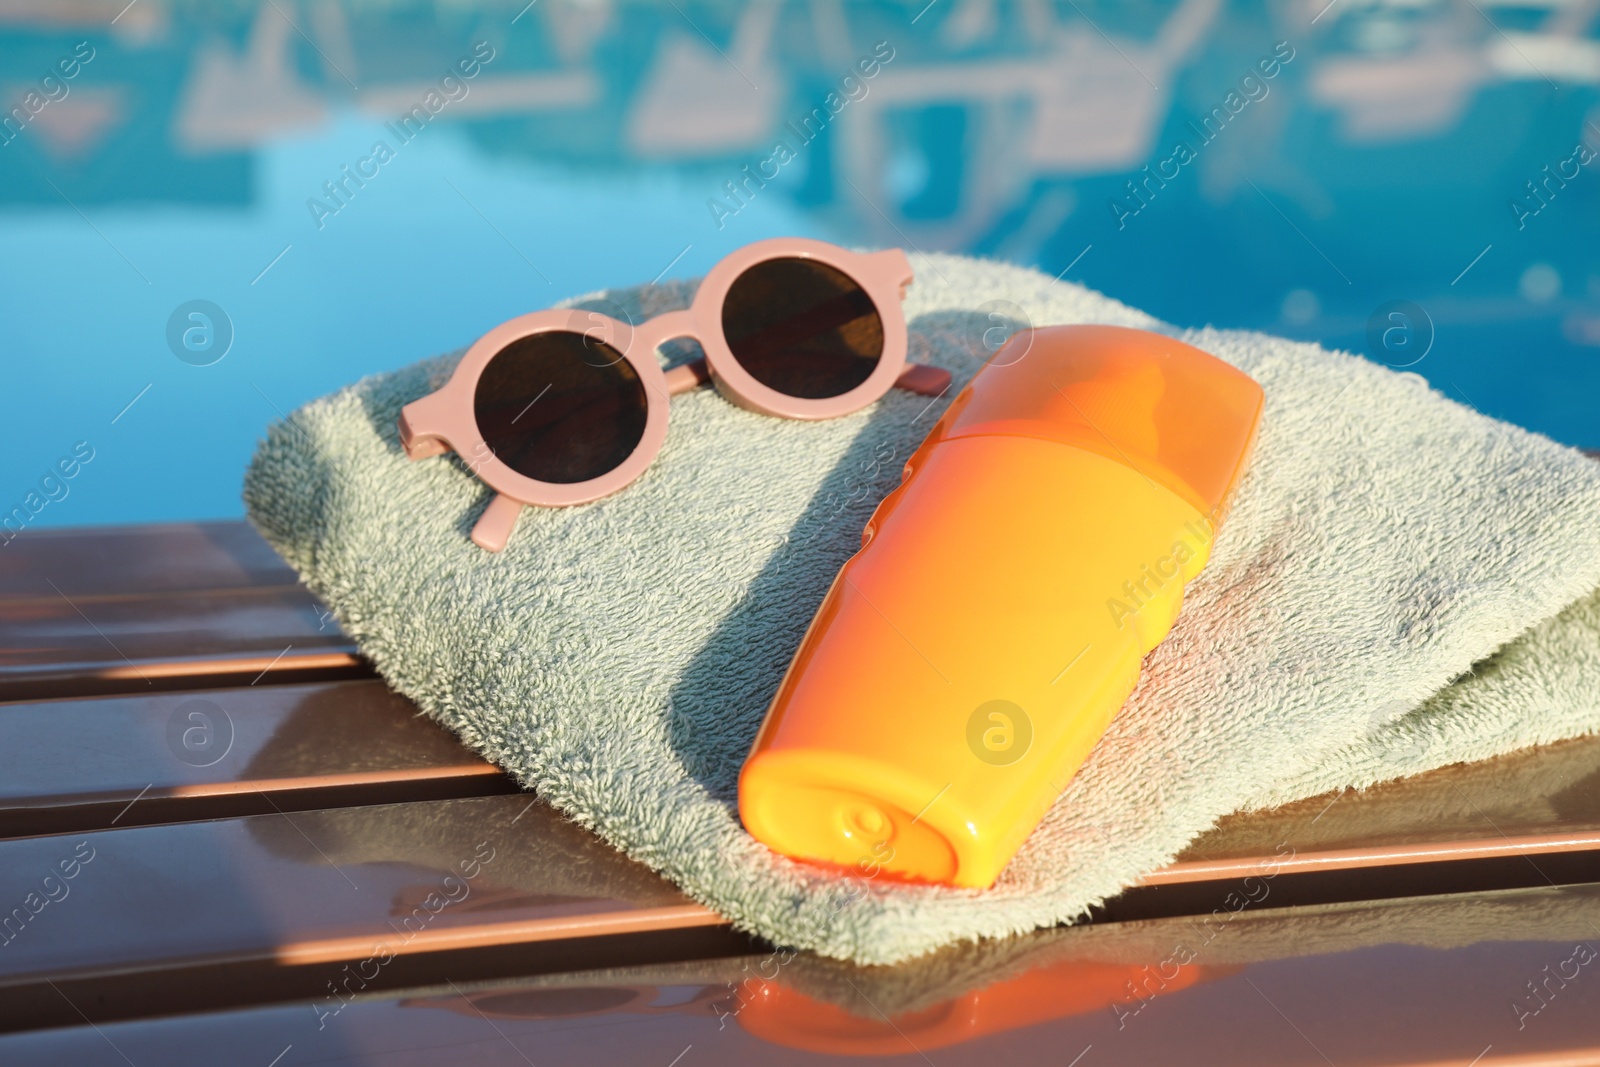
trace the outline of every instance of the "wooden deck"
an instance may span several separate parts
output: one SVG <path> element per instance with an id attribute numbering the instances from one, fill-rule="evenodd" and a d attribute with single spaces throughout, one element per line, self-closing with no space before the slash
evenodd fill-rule
<path id="1" fill-rule="evenodd" d="M 917 1056 L 941 1066 L 1010 1054 L 1031 1062 L 1099 1064 L 1469 1064 L 1600 1064 L 1600 963 L 1571 963 L 1577 945 L 1600 939 L 1600 737 L 1571 742 L 1348 795 L 1227 820 L 1170 867 L 1100 909 L 1093 925 L 954 950 L 898 968 L 864 969 L 774 954 L 533 798 L 385 688 L 318 603 L 246 525 L 217 523 L 25 533 L 0 553 L 0 1064 L 442 1064 L 803 1063 Z"/>

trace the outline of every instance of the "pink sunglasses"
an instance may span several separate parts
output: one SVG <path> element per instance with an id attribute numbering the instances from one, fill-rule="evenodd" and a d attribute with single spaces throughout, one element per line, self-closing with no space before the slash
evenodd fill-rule
<path id="1" fill-rule="evenodd" d="M 589 310 L 548 310 L 519 316 L 486 333 L 470 347 L 445 386 L 405 407 L 397 420 L 402 446 L 413 461 L 453 450 L 497 493 L 473 529 L 472 541 L 491 552 L 503 549 L 524 506 L 558 507 L 586 503 L 619 491 L 640 476 L 656 457 L 666 436 L 670 397 L 712 382 L 727 399 L 748 410 L 804 421 L 831 418 L 860 410 L 894 387 L 933 397 L 948 389 L 951 374 L 939 368 L 907 362 L 907 328 L 900 302 L 913 277 L 909 260 L 899 248 L 864 255 L 809 239 L 779 238 L 751 244 L 724 258 L 705 276 L 689 309 L 661 314 L 636 327 Z M 705 357 L 663 372 L 655 355 L 661 344 L 684 337 L 699 341 Z"/>

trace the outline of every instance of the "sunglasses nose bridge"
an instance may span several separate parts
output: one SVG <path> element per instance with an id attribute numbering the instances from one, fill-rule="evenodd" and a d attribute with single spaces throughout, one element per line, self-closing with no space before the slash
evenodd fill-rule
<path id="1" fill-rule="evenodd" d="M 662 313 L 648 320 L 636 329 L 633 343 L 643 346 L 643 351 L 654 352 L 669 341 L 689 337 L 697 337 L 698 332 L 692 312 L 687 309 Z"/>

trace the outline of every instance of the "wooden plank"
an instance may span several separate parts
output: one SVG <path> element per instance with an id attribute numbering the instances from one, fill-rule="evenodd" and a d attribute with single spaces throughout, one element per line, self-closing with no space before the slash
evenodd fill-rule
<path id="1" fill-rule="evenodd" d="M 1043 932 L 1000 943 L 959 947 L 893 968 L 860 968 L 805 956 L 741 955 L 486 982 L 458 972 L 401 988 L 317 997 L 286 1005 L 113 1022 L 94 1003 L 45 986 L 34 1016 L 69 1028 L 0 1035 L 0 1063 L 107 1067 L 232 1063 L 281 1066 L 383 1063 L 386 1067 L 512 1067 L 593 1064 L 722 1065 L 890 1062 L 985 1067 L 997 1062 L 1136 1067 L 1167 1063 L 1206 1067 L 1590 1067 L 1600 1062 L 1600 983 L 1584 980 L 1592 964 L 1572 964 L 1584 915 L 1600 904 L 1599 886 L 1238 914 L 1207 939 L 1189 919 Z M 1579 977 L 1562 982 L 1545 976 L 1575 966 Z M 1528 983 L 1542 980 L 1543 997 L 1535 1000 Z M 1183 964 L 1174 962 L 1174 945 L 1186 948 Z"/>
<path id="2" fill-rule="evenodd" d="M 672 885 L 525 794 L 335 809 L 0 841 L 0 901 L 14 910 L 0 914 L 0 1029 L 29 1023 L 11 1009 L 41 987 L 97 988 L 99 1003 L 114 1002 L 118 988 L 140 996 L 138 975 L 167 976 L 218 970 L 269 972 L 367 958 L 381 946 L 391 956 L 721 925 L 723 921 L 683 897 Z"/>
<path id="3" fill-rule="evenodd" d="M 1367 789 L 1320 796 L 1270 810 L 1232 815 L 1194 842 L 1174 864 L 1146 878 L 1142 884 L 1155 885 L 1245 876 L 1267 863 L 1283 871 L 1331 870 L 1514 855 L 1600 850 L 1600 735 L 1515 752 L 1490 760 L 1451 766 Z"/>
<path id="4" fill-rule="evenodd" d="M 245 685 L 266 673 L 270 680 L 371 676 L 352 641 L 257 534 L 245 523 L 197 523 L 142 527 L 116 527 L 25 532 L 0 551 L 0 701 L 113 692 L 148 692 L 195 685 Z"/>
<path id="5" fill-rule="evenodd" d="M 516 784 L 379 681 L 347 681 L 0 705 L 0 838 L 336 806 L 515 792 Z"/>
<path id="6" fill-rule="evenodd" d="M 10 598 L 0 605 L 0 699 L 22 699 L 93 692 L 156 692 L 189 677 L 211 684 L 249 684 L 268 672 L 279 678 L 292 671 L 366 672 L 352 641 L 324 616 L 317 602 L 300 586 L 269 587 L 191 592 L 180 595 L 99 599 L 45 598 Z"/>
<path id="7" fill-rule="evenodd" d="M 145 595 L 165 596 L 182 592 L 297 585 L 298 577 L 249 524 L 239 520 L 26 530 L 0 548 L 0 599 L 43 598 L 65 594 L 76 599 L 99 599 Z"/>

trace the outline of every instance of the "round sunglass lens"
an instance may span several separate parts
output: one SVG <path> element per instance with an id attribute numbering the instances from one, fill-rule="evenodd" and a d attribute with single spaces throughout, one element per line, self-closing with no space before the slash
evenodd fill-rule
<path id="1" fill-rule="evenodd" d="M 621 465 L 634 452 L 643 436 L 647 415 L 647 395 L 637 372 L 615 348 L 583 333 L 548 331 L 517 339 L 494 356 L 478 379 L 473 406 L 479 431 L 494 456 L 524 476 L 548 483 L 576 483 L 599 477 Z"/>
<path id="2" fill-rule="evenodd" d="M 724 337 L 734 357 L 758 382 L 786 395 L 808 399 L 822 399 L 845 394 L 866 381 L 876 368 L 884 347 L 882 319 L 875 304 L 858 283 L 830 266 L 803 258 L 780 258 L 762 262 L 745 271 L 730 286 L 722 311 Z"/>

